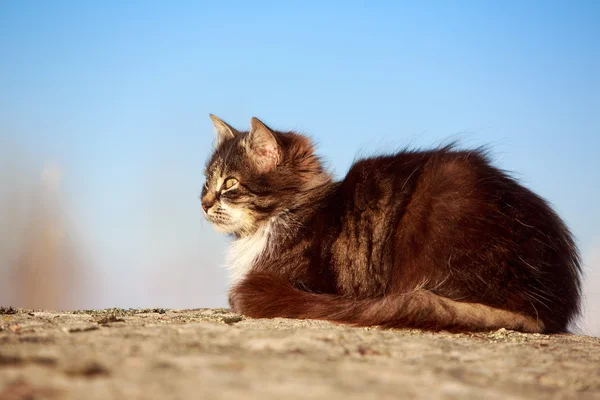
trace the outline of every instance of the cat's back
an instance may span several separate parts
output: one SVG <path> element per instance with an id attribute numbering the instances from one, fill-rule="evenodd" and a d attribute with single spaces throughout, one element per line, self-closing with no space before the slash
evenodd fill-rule
<path id="1" fill-rule="evenodd" d="M 471 193 L 473 188 L 480 182 L 506 179 L 505 174 L 492 166 L 484 149 L 456 150 L 452 144 L 445 147 L 429 150 L 404 150 L 391 154 L 357 159 L 350 168 L 340 186 L 340 190 L 348 205 L 352 205 L 362 211 L 388 205 L 403 206 L 417 190 L 423 198 L 439 198 L 447 195 L 462 196 Z"/>

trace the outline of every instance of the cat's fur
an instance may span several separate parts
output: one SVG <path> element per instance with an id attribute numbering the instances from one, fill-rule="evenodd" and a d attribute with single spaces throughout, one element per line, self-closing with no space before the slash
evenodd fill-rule
<path id="1" fill-rule="evenodd" d="M 217 229 L 235 236 L 228 262 L 234 281 L 230 294 L 230 303 L 233 310 L 251 317 L 316 318 L 363 326 L 410 327 L 437 330 L 488 330 L 502 327 L 530 332 L 564 332 L 579 309 L 580 287 L 580 259 L 569 230 L 545 201 L 490 164 L 485 152 L 480 150 L 458 150 L 451 146 L 425 151 L 402 151 L 397 154 L 357 160 L 342 181 L 335 182 L 315 154 L 310 139 L 297 133 L 274 131 L 253 117 L 250 132 L 239 132 L 215 116 L 211 116 L 217 131 L 217 143 L 206 169 L 207 180 L 202 193 L 202 205 L 208 219 Z"/>

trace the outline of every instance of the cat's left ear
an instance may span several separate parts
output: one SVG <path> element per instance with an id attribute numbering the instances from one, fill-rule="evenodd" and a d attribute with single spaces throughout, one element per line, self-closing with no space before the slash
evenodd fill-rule
<path id="1" fill-rule="evenodd" d="M 264 173 L 272 170 L 279 164 L 281 157 L 281 149 L 273 132 L 263 123 L 258 119 L 254 117 L 251 120 L 251 127 L 249 133 L 247 146 L 248 145 L 251 157 L 259 171 Z"/>
<path id="2" fill-rule="evenodd" d="M 209 114 L 209 118 L 210 117 L 216 130 L 216 140 L 215 147 L 219 147 L 220 144 L 226 141 L 234 138 L 238 133 L 238 131 L 229 125 L 213 114 Z"/>

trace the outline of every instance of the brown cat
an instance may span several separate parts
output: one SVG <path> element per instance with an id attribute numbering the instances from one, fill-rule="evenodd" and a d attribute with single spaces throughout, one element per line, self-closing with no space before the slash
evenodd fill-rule
<path id="1" fill-rule="evenodd" d="M 342 181 L 336 182 L 324 168 L 309 139 L 297 133 L 275 131 L 253 117 L 250 132 L 239 132 L 211 114 L 218 135 L 215 150 L 206 167 L 206 183 L 202 192 L 202 206 L 209 221 L 219 230 L 234 236 L 228 260 L 234 282 L 230 295 L 230 304 L 234 311 L 256 318 L 282 317 L 322 319 L 362 326 L 377 325 L 392 328 L 408 327 L 435 330 L 489 330 L 501 327 L 529 332 L 564 332 L 579 309 L 580 289 L 580 259 L 569 230 L 545 201 L 493 166 L 483 150 L 458 150 L 451 146 L 425 151 L 408 151 L 356 161 Z"/>

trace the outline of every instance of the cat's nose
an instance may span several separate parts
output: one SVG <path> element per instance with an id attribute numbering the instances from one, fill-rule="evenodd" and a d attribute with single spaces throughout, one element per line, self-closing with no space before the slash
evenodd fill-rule
<path id="1" fill-rule="evenodd" d="M 215 202 L 214 200 L 204 199 L 201 202 L 202 209 L 206 212 L 213 206 Z"/>

